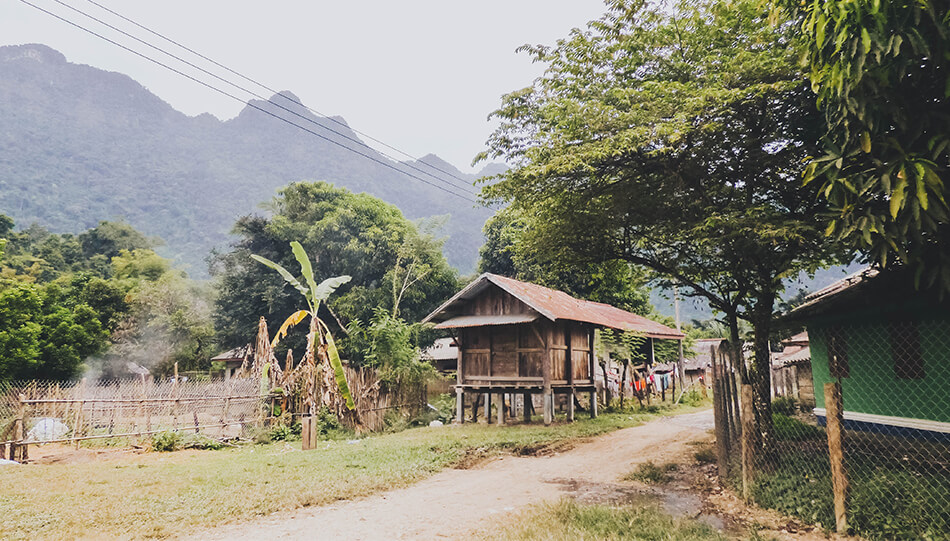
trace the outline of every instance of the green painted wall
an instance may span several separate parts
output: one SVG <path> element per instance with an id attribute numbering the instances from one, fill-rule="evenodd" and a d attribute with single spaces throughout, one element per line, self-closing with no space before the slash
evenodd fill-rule
<path id="1" fill-rule="evenodd" d="M 842 379 L 844 410 L 872 414 L 950 422 L 950 314 L 931 310 L 918 310 L 911 317 L 917 324 L 925 374 L 923 379 L 902 379 L 897 376 L 888 325 L 890 315 L 879 313 L 859 314 L 812 320 L 808 326 L 817 407 L 824 407 L 824 384 L 833 381 L 829 369 L 827 343 L 828 327 L 839 324 L 848 349 L 849 376 Z"/>

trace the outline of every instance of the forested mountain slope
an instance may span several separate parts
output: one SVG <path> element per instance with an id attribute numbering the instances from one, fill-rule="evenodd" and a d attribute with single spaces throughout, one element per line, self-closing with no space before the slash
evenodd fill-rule
<path id="1" fill-rule="evenodd" d="M 192 117 L 182 114 L 127 76 L 68 62 L 62 54 L 44 45 L 0 46 L 0 211 L 13 217 L 22 227 L 36 221 L 54 231 L 77 232 L 93 226 L 100 220 L 121 218 L 148 235 L 160 236 L 167 242 L 164 253 L 183 264 L 192 276 L 206 276 L 205 258 L 212 247 L 228 243 L 228 233 L 238 216 L 261 211 L 259 204 L 272 198 L 277 188 L 299 180 L 325 180 L 357 192 L 364 191 L 397 205 L 409 218 L 448 214 L 445 251 L 449 262 L 464 272 L 472 272 L 482 239 L 481 228 L 491 212 L 304 132 L 249 106 L 233 119 L 223 122 L 208 114 Z M 279 104 L 357 140 L 342 120 L 320 118 L 276 95 L 269 102 L 251 101 L 255 105 L 436 184 L 434 179 L 322 129 L 274 105 Z M 433 155 L 421 159 L 472 183 L 477 177 L 463 174 Z"/>

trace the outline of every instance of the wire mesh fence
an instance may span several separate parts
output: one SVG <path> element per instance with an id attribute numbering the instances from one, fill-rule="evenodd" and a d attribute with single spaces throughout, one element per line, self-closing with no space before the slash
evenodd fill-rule
<path id="1" fill-rule="evenodd" d="M 838 527 L 870 539 L 950 539 L 950 369 L 950 325 L 944 320 L 877 321 L 872 319 L 832 322 L 810 326 L 807 347 L 772 363 L 771 433 L 759 419 L 750 434 L 723 431 L 727 453 L 722 480 L 763 507 L 773 508 L 831 530 Z M 721 392 L 717 404 L 733 400 L 725 380 L 736 381 L 739 375 L 719 371 L 715 389 Z M 743 457 L 742 444 L 750 445 L 750 455 Z M 730 420 L 717 414 L 717 423 Z"/>
<path id="2" fill-rule="evenodd" d="M 8 456 L 18 460 L 25 460 L 28 444 L 76 442 L 92 440 L 140 439 L 166 431 L 191 431 L 219 438 L 240 437 L 248 425 L 262 419 L 265 414 L 257 381 L 249 379 L 233 379 L 226 381 L 184 382 L 157 382 L 150 379 L 89 382 L 84 381 L 62 382 L 0 382 L 0 437 Z"/>

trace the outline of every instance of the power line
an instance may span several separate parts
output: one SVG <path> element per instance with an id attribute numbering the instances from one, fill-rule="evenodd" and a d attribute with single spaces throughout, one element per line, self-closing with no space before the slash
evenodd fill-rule
<path id="1" fill-rule="evenodd" d="M 358 139 L 339 132 L 297 112 L 272 101 L 265 97 L 240 85 L 226 79 L 155 45 L 137 37 L 100 19 L 66 3 L 61 0 L 52 0 L 55 2 L 100 24 L 178 61 L 235 88 L 269 103 L 307 122 L 366 148 L 371 151 L 377 152 L 362 141 Z M 455 188 L 463 190 L 467 195 L 476 196 L 476 192 L 470 191 L 470 185 L 460 186 L 419 168 L 410 163 L 400 162 L 386 153 L 378 153 L 400 164 Z M 276 95 L 280 96 L 296 105 L 307 107 L 275 91 Z M 333 120 L 320 113 L 315 113 L 329 120 Z M 335 121 L 344 126 L 344 122 Z M 266 87 L 255 82 L 259 86 Z M 215 61 L 210 61 L 218 65 Z"/>
<path id="2" fill-rule="evenodd" d="M 85 0 L 88 2 L 111 14 L 196 56 L 226 71 L 296 104 L 301 105 L 311 112 L 346 128 L 401 155 L 416 161 L 444 174 L 463 182 L 468 185 L 468 181 L 451 172 L 431 164 L 423 162 L 418 158 L 398 148 L 388 144 L 364 132 L 349 126 L 345 123 L 308 106 L 295 102 L 278 91 L 256 80 L 218 62 L 183 44 L 133 20 L 93 0 Z"/>
<path id="3" fill-rule="evenodd" d="M 181 71 L 162 62 L 130 48 L 64 17 L 43 8 L 27 0 L 19 0 L 23 3 L 94 36 L 186 78 L 243 104 L 244 100 L 228 92 Z M 313 131 L 305 127 L 277 115 L 248 101 L 246 105 L 279 120 L 294 126 L 317 137 L 407 176 L 472 203 L 483 205 L 480 202 L 397 168 L 391 164 L 372 156 L 361 152 Z"/>

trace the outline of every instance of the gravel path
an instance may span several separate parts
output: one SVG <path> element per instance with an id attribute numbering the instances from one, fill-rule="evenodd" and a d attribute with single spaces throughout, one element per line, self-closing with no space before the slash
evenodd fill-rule
<path id="1" fill-rule="evenodd" d="M 448 469 L 410 486 L 351 501 L 343 501 L 331 505 L 277 513 L 248 522 L 225 525 L 214 529 L 192 533 L 191 539 L 335 539 L 360 540 L 408 539 L 457 539 L 489 522 L 529 505 L 545 501 L 555 501 L 565 495 L 596 500 L 598 491 L 610 491 L 621 477 L 634 469 L 636 464 L 650 460 L 661 462 L 674 460 L 679 454 L 692 452 L 687 442 L 703 437 L 713 426 L 712 411 L 707 411 L 660 419 L 641 426 L 615 431 L 576 445 L 569 450 L 552 456 L 526 457 L 507 456 L 488 461 L 468 470 Z"/>

